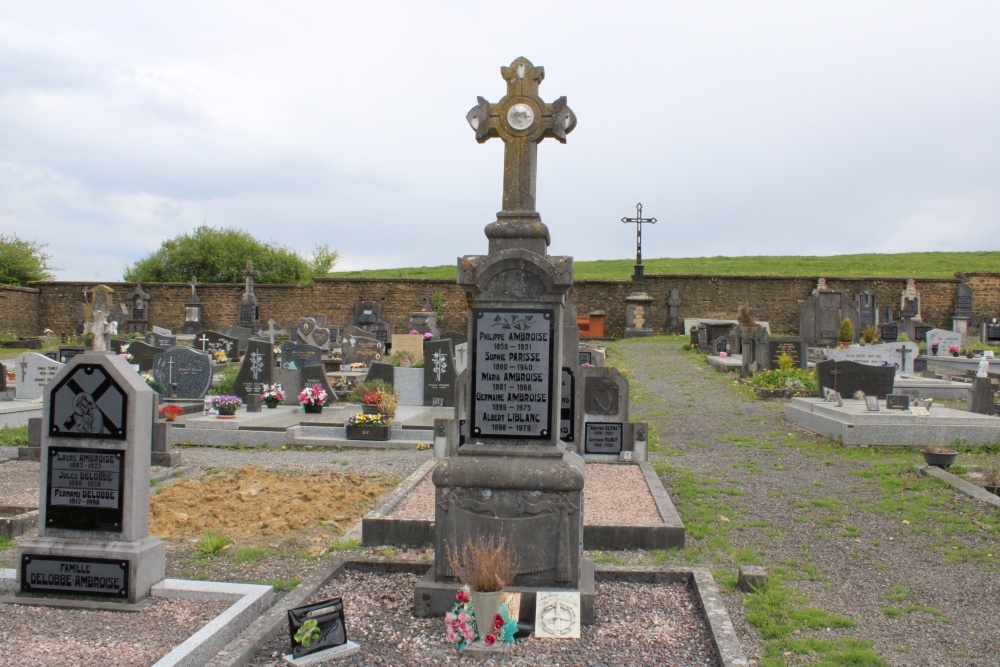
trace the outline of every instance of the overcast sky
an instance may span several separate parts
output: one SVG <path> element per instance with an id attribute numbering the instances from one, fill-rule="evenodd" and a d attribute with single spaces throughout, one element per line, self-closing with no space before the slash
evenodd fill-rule
<path id="1" fill-rule="evenodd" d="M 111 281 L 165 240 L 201 225 L 238 227 L 306 254 L 319 242 L 341 252 L 340 269 L 453 264 L 460 255 L 486 253 L 483 228 L 501 207 L 503 144 L 497 139 L 478 145 L 464 117 L 480 95 L 495 103 L 506 93 L 499 69 L 520 55 L 546 68 L 540 93 L 547 102 L 565 95 L 579 122 L 565 146 L 549 138 L 539 146 L 537 206 L 553 237 L 549 253 L 584 260 L 634 257 L 634 227 L 621 224 L 639 201 L 658 224 L 644 228 L 644 257 L 973 250 L 997 250 L 1000 222 L 1000 4 L 996 2 L 473 2 L 101 2 L 0 1 L 0 231 L 47 244 L 60 280 Z"/>

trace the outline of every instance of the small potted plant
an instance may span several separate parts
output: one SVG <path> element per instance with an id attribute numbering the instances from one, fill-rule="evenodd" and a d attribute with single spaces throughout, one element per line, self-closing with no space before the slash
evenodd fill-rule
<path id="1" fill-rule="evenodd" d="M 478 637 L 477 644 L 491 646 L 498 641 L 497 628 L 504 629 L 505 622 L 501 612 L 502 595 L 505 588 L 513 582 L 518 572 L 515 552 L 512 542 L 501 534 L 468 539 L 455 553 L 448 547 L 447 558 L 449 566 L 465 587 L 459 594 L 458 601 L 462 602 L 461 592 L 467 593 L 474 617 L 480 619 L 478 623 L 473 620 Z M 492 619 L 494 623 L 490 623 L 485 619 Z"/>
<path id="2" fill-rule="evenodd" d="M 381 412 L 378 407 L 378 406 L 382 392 L 375 390 L 364 393 L 362 400 L 362 411 L 366 414 L 376 414 Z"/>
<path id="3" fill-rule="evenodd" d="M 299 402 L 305 413 L 320 414 L 323 408 L 328 399 L 328 395 L 318 383 L 303 389 L 299 396 Z"/>
<path id="4" fill-rule="evenodd" d="M 178 416 L 184 414 L 184 409 L 180 405 L 174 404 L 168 404 L 159 408 L 159 416 L 170 422 L 175 421 Z"/>
<path id="5" fill-rule="evenodd" d="M 243 405 L 243 401 L 238 397 L 229 395 L 213 396 L 212 403 L 213 407 L 217 410 L 219 418 L 233 418 L 237 408 Z"/>
<path id="6" fill-rule="evenodd" d="M 854 330 L 852 322 L 849 318 L 844 318 L 839 325 L 837 337 L 841 348 L 848 348 L 854 341 Z"/>
<path id="7" fill-rule="evenodd" d="M 938 353 L 941 342 L 940 340 L 936 340 L 931 343 L 930 347 L 931 351 L 932 354 L 937 355 Z"/>
<path id="8" fill-rule="evenodd" d="M 268 384 L 263 387 L 261 397 L 269 409 L 275 409 L 277 405 L 285 400 L 285 395 L 281 384 Z"/>
<path id="9" fill-rule="evenodd" d="M 1000 496 L 1000 464 L 996 463 L 993 463 L 982 470 L 983 482 L 985 490 L 996 495 Z"/>
<path id="10" fill-rule="evenodd" d="M 955 461 L 959 452 L 942 446 L 932 445 L 924 447 L 921 451 L 923 457 L 927 465 L 943 468 L 949 468 Z"/>
<path id="11" fill-rule="evenodd" d="M 345 432 L 348 440 L 385 441 L 389 441 L 392 417 L 379 413 L 374 414 L 356 413 L 345 422 Z"/>
<path id="12" fill-rule="evenodd" d="M 961 346 L 956 344 L 952 344 L 947 350 L 952 354 L 953 357 L 959 357 L 961 350 Z"/>

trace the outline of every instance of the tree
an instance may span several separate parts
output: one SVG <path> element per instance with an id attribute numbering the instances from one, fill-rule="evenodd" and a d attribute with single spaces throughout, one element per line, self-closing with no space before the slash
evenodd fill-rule
<path id="1" fill-rule="evenodd" d="M 52 257 L 41 250 L 47 245 L 33 241 L 21 239 L 15 234 L 8 236 L 0 233 L 0 284 L 25 286 L 31 281 L 50 280 L 54 278 L 53 268 L 47 263 Z"/>
<path id="2" fill-rule="evenodd" d="M 258 241 L 246 230 L 234 228 L 215 229 L 204 225 L 194 230 L 163 242 L 157 250 L 124 269 L 123 279 L 128 282 L 142 281 L 151 282 L 185 282 L 195 275 L 201 283 L 223 283 L 242 282 L 247 260 L 251 260 L 255 270 L 261 271 L 256 281 L 264 283 L 306 283 L 316 276 L 325 275 L 336 263 L 339 255 L 324 245 L 317 245 L 310 259 L 282 246 Z"/>

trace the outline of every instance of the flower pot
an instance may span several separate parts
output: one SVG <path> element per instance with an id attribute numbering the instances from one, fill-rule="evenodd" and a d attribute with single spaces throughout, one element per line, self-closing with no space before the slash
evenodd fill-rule
<path id="1" fill-rule="evenodd" d="M 390 436 L 390 424 L 381 425 L 369 424 L 346 424 L 345 428 L 346 432 L 347 440 L 388 441 Z"/>
<path id="2" fill-rule="evenodd" d="M 839 342 L 840 349 L 841 348 L 849 348 L 851 344 L 850 342 Z"/>
<path id="3" fill-rule="evenodd" d="M 938 353 L 939 347 L 938 345 L 932 345 L 931 348 L 932 353 L 935 355 L 939 354 Z"/>
<path id="4" fill-rule="evenodd" d="M 323 405 L 310 404 L 306 404 L 302 406 L 305 413 L 310 414 L 318 414 L 322 413 Z"/>
<path id="5" fill-rule="evenodd" d="M 268 409 L 276 409 L 280 402 L 278 399 L 274 398 L 275 399 L 266 399 L 265 403 Z"/>
<path id="6" fill-rule="evenodd" d="M 362 412 L 365 414 L 380 414 L 380 410 L 378 405 L 372 404 L 362 404 Z"/>
<path id="7" fill-rule="evenodd" d="M 952 355 L 954 357 L 958 357 L 960 353 L 958 352 L 953 352 Z"/>
<path id="8" fill-rule="evenodd" d="M 493 632 L 493 621 L 501 606 L 503 591 L 488 592 L 470 591 L 470 598 L 473 608 L 477 625 L 479 629 L 479 639 L 481 640 Z"/>
<path id="9" fill-rule="evenodd" d="M 220 417 L 227 416 L 235 416 L 236 406 L 221 406 L 217 408 Z"/>
<path id="10" fill-rule="evenodd" d="M 924 459 L 927 465 L 942 468 L 948 468 L 954 463 L 958 454 L 957 450 L 941 453 L 921 452 Z"/>
<path id="11" fill-rule="evenodd" d="M 176 419 L 176 413 L 165 413 L 164 415 L 164 419 L 169 422 L 174 422 Z"/>

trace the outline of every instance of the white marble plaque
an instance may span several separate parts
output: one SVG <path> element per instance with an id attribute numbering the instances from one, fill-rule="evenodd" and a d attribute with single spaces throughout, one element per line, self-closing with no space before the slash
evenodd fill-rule
<path id="1" fill-rule="evenodd" d="M 579 639 L 581 635 L 580 616 L 581 600 L 580 591 L 538 591 L 536 595 L 536 615 L 534 631 L 536 637 L 543 638 L 566 639 Z"/>

